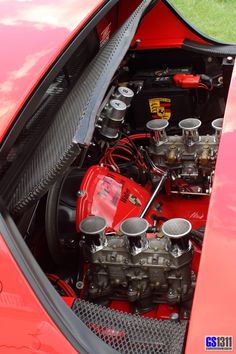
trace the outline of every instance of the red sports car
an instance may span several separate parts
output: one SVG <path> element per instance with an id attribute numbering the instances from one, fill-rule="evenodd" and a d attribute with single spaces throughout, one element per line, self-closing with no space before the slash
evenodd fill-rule
<path id="1" fill-rule="evenodd" d="M 236 264 L 236 172 L 234 156 L 236 148 L 236 72 L 234 68 L 236 46 L 217 42 L 196 30 L 165 0 L 77 0 L 8 0 L 2 0 L 0 5 L 1 66 L 0 75 L 0 236 L 0 353 L 47 353 L 198 354 L 208 351 L 235 351 L 236 321 L 234 271 Z"/>

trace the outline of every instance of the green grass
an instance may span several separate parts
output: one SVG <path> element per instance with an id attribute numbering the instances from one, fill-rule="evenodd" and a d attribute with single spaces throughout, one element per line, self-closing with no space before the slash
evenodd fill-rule
<path id="1" fill-rule="evenodd" d="M 187 18 L 189 22 L 202 32 L 213 38 L 226 42 L 236 43 L 236 0 L 170 0 L 176 9 L 181 13 Z"/>

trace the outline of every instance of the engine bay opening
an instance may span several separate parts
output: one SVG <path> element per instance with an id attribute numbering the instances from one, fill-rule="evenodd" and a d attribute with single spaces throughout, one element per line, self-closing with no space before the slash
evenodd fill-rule
<path id="1" fill-rule="evenodd" d="M 222 127 L 225 102 L 225 88 L 223 84 L 223 71 L 222 59 L 211 58 L 178 50 L 132 51 L 127 54 L 115 75 L 98 111 L 95 132 L 90 146 L 63 177 L 50 190 L 46 203 L 46 236 L 53 269 L 62 280 L 60 291 L 65 296 L 78 298 L 111 308 L 160 319 L 189 319 L 202 247 L 209 203 Z M 59 283 L 50 274 L 49 278 L 56 287 Z"/>

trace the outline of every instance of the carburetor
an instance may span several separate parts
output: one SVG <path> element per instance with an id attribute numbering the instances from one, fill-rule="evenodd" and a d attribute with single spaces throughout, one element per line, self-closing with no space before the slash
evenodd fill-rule
<path id="1" fill-rule="evenodd" d="M 99 128 L 101 135 L 106 139 L 113 139 L 117 138 L 122 124 L 123 124 L 126 113 L 134 96 L 134 92 L 130 88 L 123 86 L 116 87 L 118 88 L 112 87 L 112 88 L 105 98 L 98 115 L 97 124 L 97 128 Z"/>
<path id="2" fill-rule="evenodd" d="M 103 217 L 89 216 L 81 221 L 79 228 L 84 245 L 83 249 L 86 254 L 89 263 L 87 296 L 92 301 L 107 303 L 113 299 L 122 299 L 134 303 L 140 313 L 159 303 L 180 304 L 186 303 L 191 300 L 195 283 L 195 278 L 192 273 L 191 267 L 193 248 L 189 238 L 191 230 L 191 224 L 188 220 L 180 218 L 171 219 L 163 223 L 158 233 L 150 232 L 149 225 L 145 218 L 136 217 L 128 218 L 121 223 L 119 234 L 105 235 L 106 221 Z"/>
<path id="3" fill-rule="evenodd" d="M 179 126 L 182 130 L 182 136 L 175 135 L 173 136 L 167 136 L 166 129 L 168 126 L 168 121 L 163 119 L 153 119 L 147 123 L 147 127 L 151 134 L 150 144 L 148 148 L 149 155 L 156 166 L 168 170 L 171 178 L 171 193 L 209 195 L 211 191 L 212 182 L 220 137 L 223 123 L 223 118 L 216 119 L 212 122 L 212 126 L 215 130 L 215 135 L 209 135 L 199 136 L 198 128 L 201 126 L 201 120 L 194 118 L 188 118 L 179 122 Z"/>

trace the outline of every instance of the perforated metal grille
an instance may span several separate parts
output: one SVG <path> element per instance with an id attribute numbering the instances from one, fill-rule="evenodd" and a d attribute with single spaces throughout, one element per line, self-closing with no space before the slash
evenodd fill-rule
<path id="1" fill-rule="evenodd" d="M 17 186 L 8 205 L 10 211 L 16 214 L 23 210 L 35 200 L 39 199 L 49 188 L 56 179 L 73 161 L 80 152 L 79 145 L 87 145 L 90 143 L 94 130 L 97 111 L 102 101 L 104 95 L 117 68 L 127 51 L 131 42 L 143 13 L 152 0 L 144 0 L 125 23 L 100 51 L 81 76 L 56 115 L 54 121 L 48 130 L 35 152 L 33 156 L 19 177 Z"/>
<path id="2" fill-rule="evenodd" d="M 183 352 L 183 348 L 187 324 L 185 320 L 177 322 L 166 320 L 158 320 L 150 319 L 135 315 L 132 315 L 109 309 L 86 301 L 76 300 L 72 309 L 77 316 L 99 337 L 105 342 L 120 353 L 125 354 L 179 354 Z"/>

